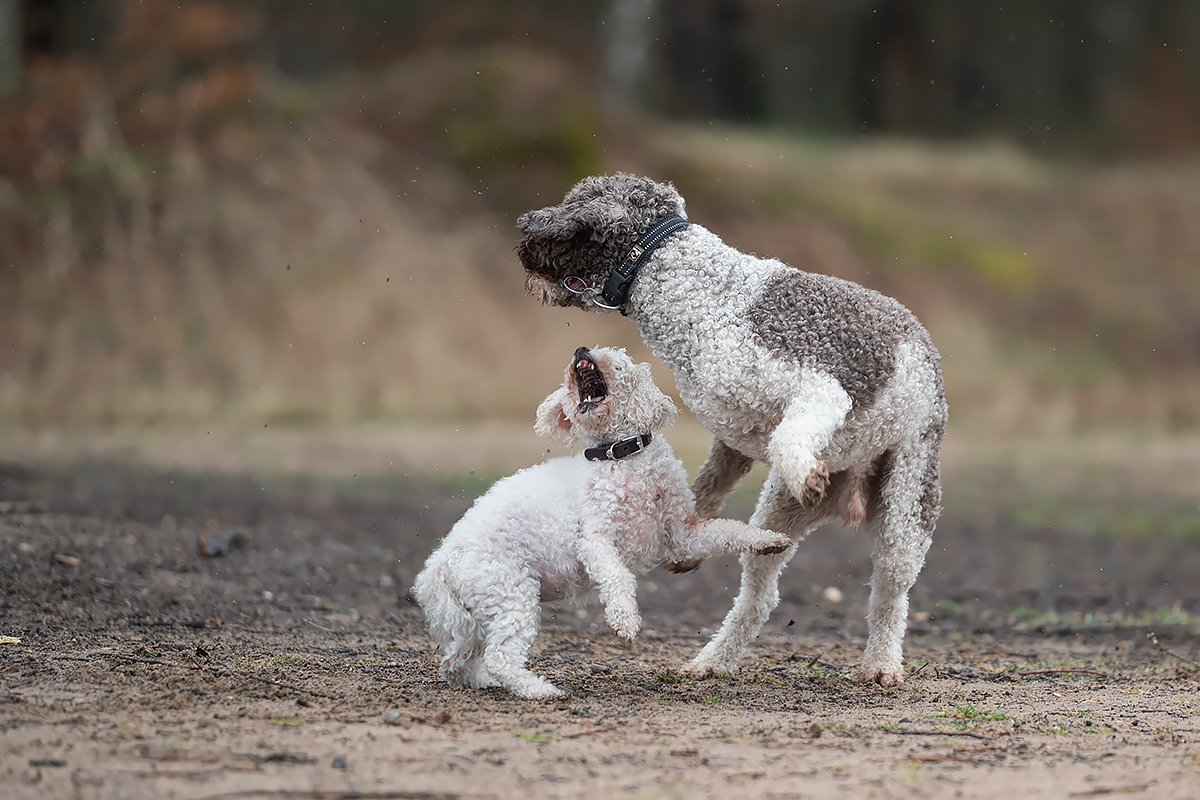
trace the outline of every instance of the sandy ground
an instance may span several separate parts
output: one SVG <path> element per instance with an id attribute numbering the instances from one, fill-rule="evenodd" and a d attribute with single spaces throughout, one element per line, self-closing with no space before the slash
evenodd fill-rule
<path id="1" fill-rule="evenodd" d="M 484 485 L 468 478 L 431 480 L 385 472 L 335 478 L 298 472 L 266 479 L 249 472 L 194 471 L 102 453 L 62 460 L 11 447 L 0 451 L 0 636 L 15 638 L 0 645 L 0 795 L 13 798 L 868 797 L 1086 797 L 1113 794 L 1170 798 L 1200 797 L 1200 550 L 1193 540 L 1098 537 L 949 506 L 913 598 L 904 687 L 863 687 L 851 680 L 863 643 L 869 543 L 863 534 L 835 528 L 815 535 L 783 577 L 781 605 L 733 677 L 690 683 L 677 673 L 719 623 L 737 586 L 737 563 L 713 560 L 688 577 L 653 571 L 639 585 L 645 630 L 631 647 L 606 629 L 598 610 L 547 611 L 531 665 L 570 694 L 564 701 L 529 702 L 495 691 L 452 690 L 440 682 L 421 614 L 403 595 L 432 546 Z"/>

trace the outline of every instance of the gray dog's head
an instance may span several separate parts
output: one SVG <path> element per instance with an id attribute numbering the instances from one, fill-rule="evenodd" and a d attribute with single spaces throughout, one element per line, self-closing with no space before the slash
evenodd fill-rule
<path id="1" fill-rule="evenodd" d="M 643 233 L 671 213 L 686 217 L 684 200 L 670 183 L 663 184 L 644 177 L 620 173 L 609 176 L 595 176 L 584 179 L 568 192 L 562 204 L 525 213 L 518 220 L 518 226 L 524 237 L 516 250 L 526 273 L 526 290 L 545 304 L 596 308 L 585 302 L 583 296 L 564 289 L 563 280 L 569 276 L 580 278 L 587 287 L 602 288 L 612 270 Z"/>

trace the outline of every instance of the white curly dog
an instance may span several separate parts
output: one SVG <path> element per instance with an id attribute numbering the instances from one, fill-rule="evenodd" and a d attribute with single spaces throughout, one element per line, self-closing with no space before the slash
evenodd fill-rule
<path id="1" fill-rule="evenodd" d="M 646 572 L 662 558 L 692 560 L 722 553 L 746 552 L 781 553 L 791 545 L 790 538 L 731 520 L 706 520 L 697 516 L 685 470 L 664 438 L 653 434 L 675 420 L 675 404 L 654 385 L 649 364 L 635 364 L 621 348 L 577 349 L 566 371 L 564 384 L 538 407 L 535 431 L 541 437 L 587 448 L 573 456 L 555 458 L 500 480 L 471 507 L 432 554 L 416 580 L 412 593 L 426 613 L 429 629 L 442 651 L 442 676 L 451 684 L 481 688 L 499 685 L 524 698 L 548 698 L 563 692 L 524 666 L 539 629 L 541 602 L 588 603 L 598 594 L 610 626 L 619 636 L 631 640 L 642 625 L 635 597 L 636 575 Z"/>
<path id="2" fill-rule="evenodd" d="M 908 612 L 908 593 L 923 565 L 941 505 L 940 450 L 947 414 L 939 355 L 925 329 L 901 303 L 856 284 L 741 253 L 704 228 L 686 221 L 684 200 L 672 186 L 634 175 L 621 174 L 584 179 L 556 206 L 528 212 L 517 221 L 524 238 L 517 247 L 529 292 L 546 303 L 605 312 L 617 309 L 636 323 L 644 340 L 672 370 L 682 399 L 715 439 L 693 487 L 699 514 L 713 517 L 756 459 L 771 467 L 750 523 L 803 540 L 814 528 L 840 517 L 853 526 L 867 521 L 875 535 L 868 619 L 869 633 L 858 678 L 890 687 L 903 682 L 902 648 Z M 685 671 L 697 678 L 732 672 L 778 602 L 778 580 L 796 546 L 777 556 L 742 555 L 742 587 L 722 627 Z M 668 567 L 692 569 L 698 562 L 682 559 Z"/>

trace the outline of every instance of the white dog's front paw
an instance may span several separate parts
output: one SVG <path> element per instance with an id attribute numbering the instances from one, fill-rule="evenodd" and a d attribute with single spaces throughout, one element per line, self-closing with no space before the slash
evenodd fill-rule
<path id="1" fill-rule="evenodd" d="M 768 531 L 764 531 L 764 540 L 752 548 L 751 552 L 760 555 L 767 555 L 783 553 L 787 551 L 792 546 L 793 542 L 790 537 L 785 535 Z"/>
<path id="2" fill-rule="evenodd" d="M 663 568 L 669 572 L 677 574 L 684 574 L 696 570 L 702 564 L 702 559 L 689 559 L 681 560 L 665 559 L 663 562 Z"/>

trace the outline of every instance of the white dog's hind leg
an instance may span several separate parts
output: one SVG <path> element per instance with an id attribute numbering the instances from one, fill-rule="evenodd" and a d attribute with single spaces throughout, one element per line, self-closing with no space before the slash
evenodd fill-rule
<path id="1" fill-rule="evenodd" d="M 537 699 L 562 696 L 563 692 L 527 668 L 526 659 L 540 627 L 540 587 L 535 579 L 519 575 L 495 575 L 496 586 L 504 587 L 504 594 L 494 598 L 487 598 L 475 609 L 486 631 L 482 665 L 495 683 L 524 698 Z"/>
<path id="2" fill-rule="evenodd" d="M 413 588 L 414 594 L 426 614 L 430 634 L 437 642 L 442 655 L 441 676 L 452 686 L 466 685 L 476 688 L 483 688 L 493 685 L 487 671 L 482 665 L 483 643 L 483 631 L 479 623 L 458 598 L 453 580 L 447 580 L 446 553 L 437 553 L 418 576 Z"/>
<path id="3" fill-rule="evenodd" d="M 830 443 L 834 435 L 844 424 L 852 405 L 851 398 L 833 377 L 819 373 L 806 372 L 801 380 L 799 392 L 786 408 L 783 417 L 772 434 L 768 446 L 769 461 L 773 469 L 777 470 L 791 492 L 805 507 L 812 508 L 823 498 L 829 479 L 828 467 L 817 457 Z"/>
<path id="4" fill-rule="evenodd" d="M 452 648 L 448 648 L 442 663 L 442 676 L 452 686 L 468 686 L 474 688 L 486 688 L 496 685 L 494 680 L 484 665 L 483 661 L 485 641 L 483 627 L 477 626 L 460 640 L 455 642 Z"/>
<path id="5" fill-rule="evenodd" d="M 923 505 L 929 502 L 929 491 L 939 491 L 936 452 L 901 451 L 896 453 L 882 490 L 881 514 L 874 524 L 876 539 L 872 556 L 873 568 L 867 618 L 869 631 L 867 642 L 858 678 L 863 683 L 876 682 L 883 686 L 895 686 L 903 683 L 902 648 L 907 626 L 908 594 L 922 567 L 931 542 L 931 522 L 923 512 Z"/>

